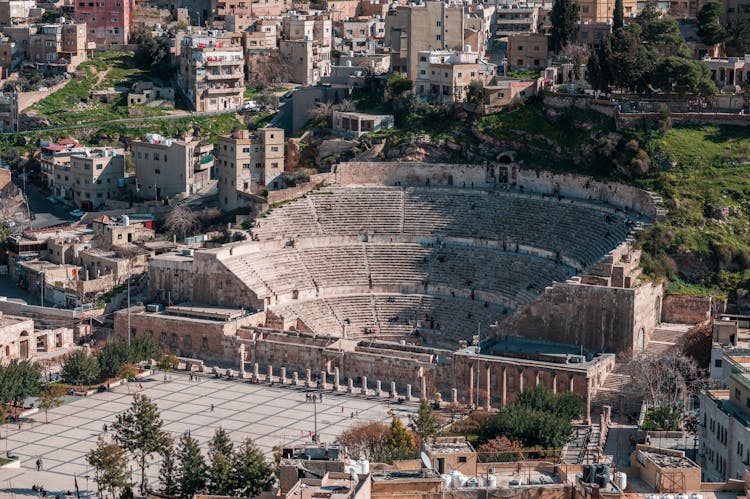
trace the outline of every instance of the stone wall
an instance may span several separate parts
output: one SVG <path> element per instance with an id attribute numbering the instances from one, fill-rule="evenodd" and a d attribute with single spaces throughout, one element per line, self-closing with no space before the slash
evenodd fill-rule
<path id="1" fill-rule="evenodd" d="M 662 293 L 661 288 L 648 283 L 635 288 L 619 288 L 568 283 L 555 283 L 552 287 L 548 287 L 540 297 L 524 309 L 500 323 L 497 333 L 582 345 L 585 349 L 598 352 L 631 353 L 642 344 L 646 344 L 656 326 L 654 305 Z"/>
<path id="2" fill-rule="evenodd" d="M 56 92 L 66 86 L 71 81 L 70 79 L 66 79 L 46 90 L 44 90 L 29 92 L 22 92 L 18 94 L 18 107 L 19 113 L 37 102 Z"/>
<path id="3" fill-rule="evenodd" d="M 335 180 L 338 185 L 374 185 L 451 186 L 485 188 L 498 186 L 493 174 L 498 165 L 423 163 L 388 162 L 346 162 L 336 165 L 334 170 Z M 509 165 L 509 183 L 516 185 L 525 192 L 553 194 L 585 200 L 604 202 L 622 209 L 632 210 L 653 219 L 661 218 L 665 213 L 658 197 L 647 191 L 619 183 L 598 181 L 590 177 L 581 175 L 554 173 L 547 171 L 524 169 L 519 168 L 515 165 Z"/>
<path id="4" fill-rule="evenodd" d="M 275 191 L 269 191 L 267 199 L 268 204 L 276 203 L 297 198 L 311 191 L 329 181 L 333 179 L 333 175 L 329 173 L 324 173 L 320 174 L 312 175 L 309 182 L 299 184 L 294 187 Z"/>
<path id="5" fill-rule="evenodd" d="M 574 107 L 584 110 L 592 110 L 606 115 L 614 118 L 616 114 L 616 103 L 611 101 L 605 100 L 595 99 L 587 95 L 569 94 L 565 94 L 549 92 L 543 92 L 543 99 L 544 105 L 550 107 L 558 109 L 564 109 Z"/>
<path id="6" fill-rule="evenodd" d="M 674 295 L 664 297 L 661 315 L 661 320 L 669 323 L 696 324 L 701 323 L 710 319 L 711 315 L 713 300 L 711 297 L 699 297 L 683 295 L 678 296 Z"/>

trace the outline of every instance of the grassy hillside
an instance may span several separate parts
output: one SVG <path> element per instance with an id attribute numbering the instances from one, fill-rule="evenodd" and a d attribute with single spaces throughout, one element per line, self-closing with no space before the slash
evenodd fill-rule
<path id="1" fill-rule="evenodd" d="M 640 235 L 639 241 L 645 251 L 643 262 L 646 273 L 655 278 L 670 278 L 669 292 L 702 295 L 708 294 L 731 296 L 736 287 L 750 285 L 750 134 L 747 128 L 710 126 L 676 127 L 665 131 L 647 130 L 615 131 L 613 121 L 599 114 L 577 110 L 549 112 L 539 102 L 516 110 L 479 119 L 477 125 L 480 130 L 494 138 L 518 145 L 522 150 L 520 156 L 528 165 L 583 173 L 633 184 L 656 191 L 664 197 L 669 213 L 666 220 L 651 226 Z M 539 154 L 545 143 L 550 154 Z"/>
<path id="2" fill-rule="evenodd" d="M 132 52 L 114 51 L 104 51 L 96 54 L 89 60 L 79 66 L 75 76 L 65 87 L 45 98 L 31 107 L 28 111 L 35 115 L 47 117 L 61 125 L 108 120 L 129 117 L 129 111 L 124 94 L 112 102 L 104 103 L 92 100 L 91 95 L 92 91 L 106 89 L 112 87 L 130 87 L 137 81 L 150 80 L 149 74 L 135 66 Z M 167 111 L 155 108 L 139 106 L 137 110 L 139 116 L 158 116 L 167 114 Z"/>

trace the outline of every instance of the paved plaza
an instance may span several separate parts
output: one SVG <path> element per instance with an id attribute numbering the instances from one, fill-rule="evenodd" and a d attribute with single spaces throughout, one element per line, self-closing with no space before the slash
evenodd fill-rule
<path id="1" fill-rule="evenodd" d="M 188 431 L 204 448 L 218 426 L 228 430 L 235 444 L 250 436 L 270 459 L 274 445 L 310 442 L 310 436 L 314 429 L 314 412 L 317 405 L 317 423 L 322 442 L 333 442 L 342 431 L 359 421 L 390 421 L 388 412 L 391 408 L 402 418 L 416 411 L 416 407 L 408 404 L 391 406 L 383 399 L 356 397 L 344 394 L 324 393 L 322 402 L 315 404 L 306 401 L 305 392 L 287 387 L 275 387 L 209 378 L 192 381 L 185 375 L 171 373 L 171 381 L 164 382 L 162 373 L 142 381 L 143 393 L 158 403 L 165 429 L 176 437 Z M 118 415 L 129 407 L 132 397 L 125 385 L 87 397 L 75 397 L 68 403 L 49 412 L 49 424 L 44 424 L 44 413 L 40 412 L 22 424 L 22 429 L 8 425 L 2 428 L 0 450 L 5 451 L 6 444 L 10 452 L 21 457 L 22 469 L 0 469 L 0 498 L 19 498 L 36 496 L 31 489 L 33 485 L 42 485 L 53 496 L 74 489 L 74 474 L 77 478 L 82 497 L 86 497 L 88 475 L 88 490 L 95 491 L 94 474 L 85 459 L 86 452 L 93 447 L 105 424 L 110 425 Z M 148 472 L 149 482 L 154 483 L 158 474 L 158 464 L 153 464 Z M 36 471 L 35 461 L 41 456 L 44 470 Z M 140 391 L 137 383 L 130 383 L 131 392 Z M 139 469 L 133 464 L 133 478 L 137 481 Z"/>

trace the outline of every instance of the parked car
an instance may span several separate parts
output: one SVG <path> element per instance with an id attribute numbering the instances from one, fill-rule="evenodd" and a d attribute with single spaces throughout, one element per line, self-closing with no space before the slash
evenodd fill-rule
<path id="1" fill-rule="evenodd" d="M 75 209 L 77 210 L 73 210 L 70 212 L 69 213 L 71 216 L 79 218 L 84 216 L 86 212 L 82 211 L 83 210 Z"/>

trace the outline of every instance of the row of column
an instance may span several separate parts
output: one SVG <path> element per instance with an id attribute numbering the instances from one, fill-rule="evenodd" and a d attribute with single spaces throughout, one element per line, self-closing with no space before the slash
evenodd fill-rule
<path id="1" fill-rule="evenodd" d="M 291 372 L 291 378 L 285 366 L 280 367 L 277 374 L 272 365 L 266 366 L 266 372 L 261 376 L 259 363 L 253 363 L 252 374 L 248 374 L 244 368 L 244 362 L 240 362 L 240 368 L 239 377 L 245 379 L 250 378 L 264 381 L 270 384 L 275 383 L 286 385 L 321 389 L 336 392 L 345 392 L 351 394 L 371 395 L 396 399 L 402 396 L 408 401 L 430 399 L 427 395 L 427 380 L 424 375 L 419 378 L 420 385 L 418 389 L 419 397 L 414 396 L 412 384 L 407 384 L 405 392 L 399 395 L 395 381 L 391 381 L 386 392 L 382 380 L 375 380 L 375 386 L 371 388 L 367 376 L 362 376 L 359 385 L 355 387 L 355 379 L 350 377 L 346 379 L 346 386 L 341 383 L 339 367 L 334 367 L 331 382 L 329 382 L 329 374 L 324 370 L 320 370 L 318 381 L 312 381 L 312 369 L 305 369 L 304 380 L 300 380 L 300 375 L 297 371 Z M 458 401 L 457 390 L 453 388 L 451 398 L 454 403 Z M 437 401 L 443 400 L 439 393 L 434 396 Z"/>
<path id="2" fill-rule="evenodd" d="M 475 390 L 479 390 L 480 394 L 483 387 L 486 391 L 484 397 L 484 405 L 487 410 L 491 409 L 492 405 L 492 371 L 493 365 L 487 365 L 480 369 L 483 373 L 479 380 L 479 384 L 477 384 L 475 369 L 471 368 L 469 371 L 469 403 L 472 404 L 477 400 Z M 505 407 L 508 403 L 507 392 L 507 387 L 508 367 L 499 365 L 498 369 L 500 373 L 500 401 L 501 407 Z M 591 380 L 587 378 L 586 381 L 587 385 L 584 400 L 585 417 L 587 424 L 590 424 L 591 418 L 590 414 L 591 404 Z M 525 370 L 517 370 L 519 383 L 517 393 L 523 393 L 525 389 Z M 564 385 L 560 386 L 558 382 L 558 373 L 552 373 L 551 388 L 553 393 L 557 393 L 559 389 L 565 389 Z M 567 390 L 571 392 L 575 393 L 574 378 L 571 374 L 568 378 L 568 383 Z M 534 387 L 541 384 L 540 371 L 535 371 Z"/>

